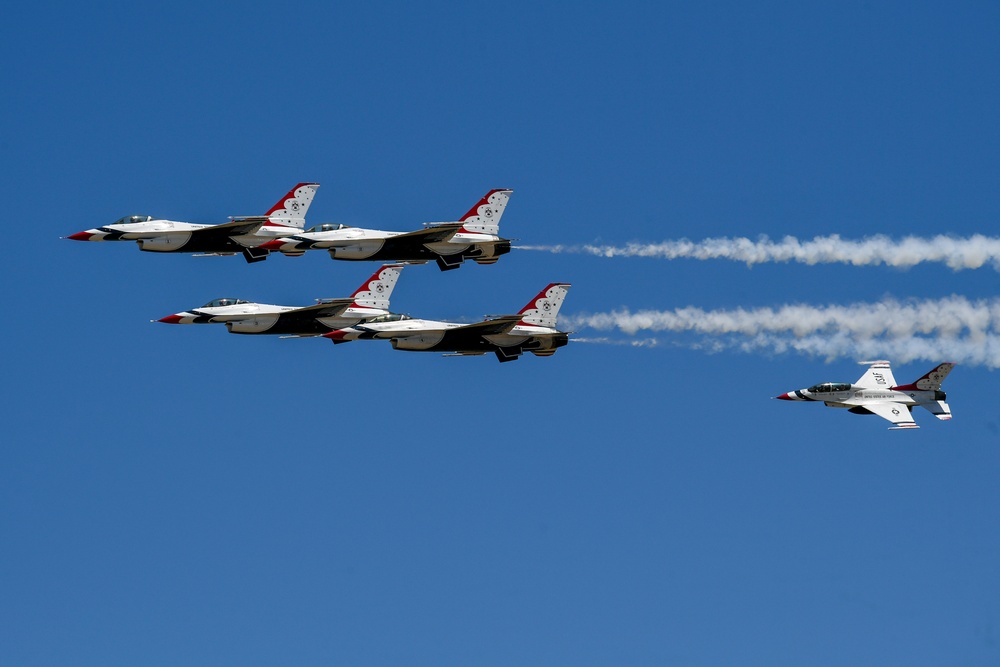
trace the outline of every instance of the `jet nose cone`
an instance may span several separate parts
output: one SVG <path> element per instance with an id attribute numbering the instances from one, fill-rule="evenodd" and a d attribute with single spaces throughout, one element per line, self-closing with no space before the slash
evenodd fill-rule
<path id="1" fill-rule="evenodd" d="M 65 238 L 72 240 L 83 241 L 88 241 L 92 238 L 93 234 L 89 232 L 84 231 L 73 234 Z"/>
<path id="2" fill-rule="evenodd" d="M 789 395 L 789 393 L 785 393 L 778 396 L 774 397 L 775 399 L 784 400 L 795 400 L 794 398 Z"/>
<path id="3" fill-rule="evenodd" d="M 173 314 L 159 319 L 158 322 L 166 323 L 171 324 L 177 324 L 181 322 L 182 316 L 177 314 Z"/>
<path id="4" fill-rule="evenodd" d="M 275 251 L 279 250 L 286 243 L 280 239 L 276 239 L 274 240 L 268 241 L 256 247 L 260 248 Z"/>

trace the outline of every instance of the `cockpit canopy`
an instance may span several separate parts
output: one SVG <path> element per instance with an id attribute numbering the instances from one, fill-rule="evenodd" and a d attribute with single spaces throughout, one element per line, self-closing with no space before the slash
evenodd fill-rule
<path id="1" fill-rule="evenodd" d="M 112 224 L 116 225 L 133 224 L 147 222 L 155 219 L 151 216 L 145 215 L 132 215 L 128 216 L 125 216 L 117 220 Z"/>
<path id="2" fill-rule="evenodd" d="M 331 223 L 324 223 L 322 224 L 316 225 L 305 231 L 305 233 L 311 233 L 335 231 L 350 227 L 348 225 Z"/>
<path id="3" fill-rule="evenodd" d="M 852 386 L 850 383 L 835 383 L 830 382 L 826 383 L 818 384 L 807 389 L 810 393 L 829 393 L 849 391 Z"/>
<path id="4" fill-rule="evenodd" d="M 367 323 L 376 323 L 393 322 L 412 319 L 410 316 L 403 314 L 389 313 L 389 314 L 378 316 L 367 320 Z"/>
<path id="5" fill-rule="evenodd" d="M 213 300 L 202 306 L 203 308 L 208 307 L 213 307 L 230 306 L 249 303 L 248 301 L 232 298 L 219 298 Z"/>

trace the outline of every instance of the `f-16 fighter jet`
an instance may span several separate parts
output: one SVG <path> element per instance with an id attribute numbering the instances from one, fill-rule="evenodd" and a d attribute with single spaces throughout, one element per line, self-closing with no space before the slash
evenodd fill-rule
<path id="1" fill-rule="evenodd" d="M 171 221 L 147 215 L 134 215 L 126 216 L 108 225 L 73 234 L 66 238 L 82 241 L 135 241 L 142 251 L 199 253 L 210 255 L 231 255 L 242 253 L 249 264 L 267 259 L 268 250 L 260 248 L 265 242 L 304 229 L 305 217 L 319 185 L 314 183 L 299 183 L 262 216 L 232 217 L 229 222 L 215 225 Z"/>
<path id="2" fill-rule="evenodd" d="M 366 229 L 339 224 L 323 224 L 315 226 L 305 232 L 266 242 L 259 248 L 271 251 L 279 251 L 288 256 L 301 256 L 305 251 L 319 249 L 328 251 L 333 260 L 405 261 L 412 262 L 436 261 L 442 271 L 458 268 L 468 258 L 480 264 L 493 264 L 504 254 L 510 252 L 512 242 L 499 236 L 499 223 L 512 191 L 508 189 L 494 189 L 489 192 L 458 221 L 452 222 L 425 223 L 425 229 L 408 232 L 401 232 Z"/>
<path id="3" fill-rule="evenodd" d="M 516 315 L 493 316 L 474 324 L 466 324 L 416 319 L 401 314 L 392 314 L 374 318 L 363 323 L 324 334 L 336 344 L 361 339 L 389 339 L 394 349 L 413 351 L 430 351 L 452 353 L 446 356 L 474 356 L 493 351 L 500 362 L 513 361 L 524 352 L 530 352 L 538 356 L 551 356 L 558 348 L 567 345 L 569 333 L 556 330 L 556 318 L 570 285 L 563 283 L 552 283 L 545 288 Z"/>
<path id="4" fill-rule="evenodd" d="M 914 382 L 897 386 L 888 361 L 869 361 L 870 367 L 855 384 L 830 382 L 815 385 L 809 388 L 783 394 L 775 397 L 782 400 L 805 401 L 821 401 L 830 407 L 847 408 L 849 412 L 857 414 L 875 414 L 893 423 L 889 430 L 919 428 L 911 416 L 913 406 L 923 407 L 941 420 L 950 420 L 952 416 L 950 408 L 946 402 L 946 394 L 940 389 L 943 381 L 954 367 L 954 363 L 942 363 Z"/>
<path id="5" fill-rule="evenodd" d="M 282 334 L 295 337 L 315 336 L 389 314 L 390 297 L 403 267 L 399 265 L 384 265 L 348 298 L 318 300 L 316 305 L 302 307 L 284 306 L 255 303 L 233 298 L 216 299 L 199 308 L 167 316 L 156 321 L 172 324 L 210 323 L 224 323 L 232 334 Z"/>

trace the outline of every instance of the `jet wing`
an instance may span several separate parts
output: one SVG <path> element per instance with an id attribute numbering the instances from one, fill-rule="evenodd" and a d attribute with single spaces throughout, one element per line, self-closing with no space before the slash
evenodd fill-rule
<path id="1" fill-rule="evenodd" d="M 483 336 L 507 333 L 521 320 L 521 314 L 502 316 L 476 323 L 447 328 L 402 330 L 386 333 L 385 338 L 401 338 L 423 336 L 430 334 L 441 334 L 444 341 L 453 342 L 457 339 L 463 339 L 478 338 Z M 364 325 L 355 325 L 360 329 L 364 329 Z"/>
<path id="2" fill-rule="evenodd" d="M 297 319 L 302 318 L 313 319 L 336 316 L 344 312 L 355 301 L 351 298 L 345 298 L 343 299 L 337 299 L 327 300 L 322 303 L 295 309 L 281 313 L 281 318 L 290 318 Z"/>
<path id="3" fill-rule="evenodd" d="M 441 223 L 422 229 L 397 235 L 390 238 L 394 241 L 412 241 L 420 244 L 446 241 L 450 238 L 462 227 L 462 223 Z"/>
<path id="4" fill-rule="evenodd" d="M 216 238 L 220 240 L 227 239 L 234 236 L 251 235 L 255 234 L 269 219 L 265 217 L 248 217 L 235 219 L 229 222 L 194 230 L 191 233 L 193 238 L 203 241 Z"/>
<path id="5" fill-rule="evenodd" d="M 507 333 L 521 320 L 522 316 L 519 314 L 515 315 L 506 315 L 497 317 L 481 322 L 453 328 L 446 330 L 447 334 L 455 333 L 465 336 L 470 334 L 483 336 Z"/>
<path id="6" fill-rule="evenodd" d="M 889 430 L 902 429 L 914 429 L 919 427 L 913 419 L 908 407 L 900 403 L 876 403 L 866 404 L 862 406 L 873 414 L 877 415 L 895 424 Z"/>
<path id="7" fill-rule="evenodd" d="M 890 388 L 896 385 L 889 361 L 882 361 L 860 362 L 870 364 L 869 368 L 865 373 L 854 385 L 866 388 Z"/>

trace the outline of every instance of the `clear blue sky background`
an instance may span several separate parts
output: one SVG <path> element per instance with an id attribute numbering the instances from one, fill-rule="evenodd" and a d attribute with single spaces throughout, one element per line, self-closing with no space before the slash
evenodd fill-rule
<path id="1" fill-rule="evenodd" d="M 262 212 L 298 180 L 323 183 L 308 218 L 396 229 L 457 217 L 491 187 L 515 188 L 502 231 L 527 243 L 629 242 L 730 235 L 995 234 L 1000 216 L 1000 7 L 995 3 L 451 3 L 283 4 L 43 2 L 6 7 L 0 116 L 7 226 L 2 447 L 0 451 L 0 656 L 11 665 L 442 665 L 939 665 L 1000 663 L 1000 432 L 996 370 L 959 365 L 946 384 L 956 418 L 945 424 L 919 412 L 917 432 L 888 432 L 883 421 L 769 398 L 820 381 L 857 379 L 856 359 L 697 351 L 667 343 L 652 349 L 572 344 L 551 358 L 513 362 L 393 352 L 388 345 L 231 336 L 221 327 L 166 326 L 148 321 L 225 295 L 288 305 L 350 293 L 375 267 L 330 261 L 323 253 L 247 266 L 242 259 L 141 254 L 132 244 L 82 244 L 57 239 L 135 212 L 203 223 Z M 995 296 L 998 274 L 991 268 L 955 273 L 940 265 L 892 269 L 602 258 L 514 251 L 495 265 L 442 273 L 432 266 L 407 268 L 394 295 L 394 309 L 425 317 L 468 318 L 516 310 L 551 280 L 574 283 L 563 312 L 868 302 L 885 297 Z M 912 381 L 933 363 L 896 364 L 897 380 Z"/>

